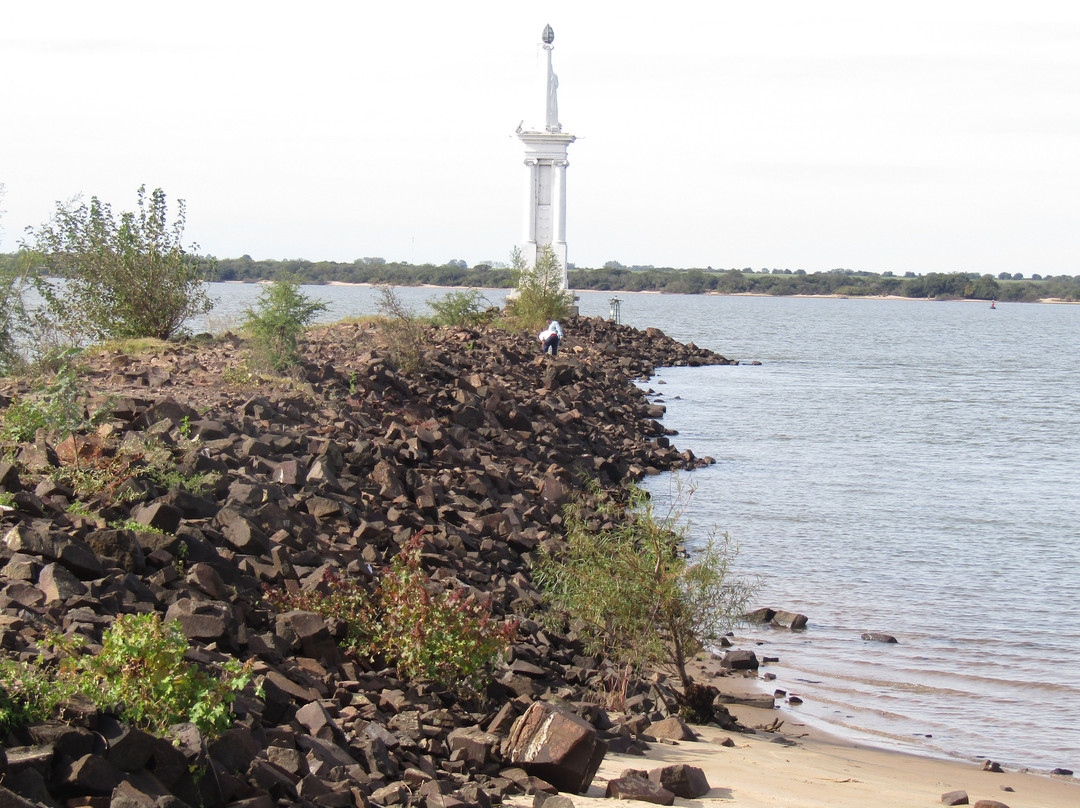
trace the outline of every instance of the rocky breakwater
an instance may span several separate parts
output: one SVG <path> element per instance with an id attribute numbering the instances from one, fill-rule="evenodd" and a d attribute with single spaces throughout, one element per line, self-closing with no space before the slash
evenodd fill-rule
<path id="1" fill-rule="evenodd" d="M 73 699 L 47 720 L 9 732 L 0 751 L 0 801 L 7 805 L 218 806 L 486 806 L 514 793 L 555 790 L 544 775 L 573 790 L 586 787 L 605 748 L 639 750 L 649 727 L 675 704 L 661 678 L 631 684 L 623 713 L 609 713 L 598 702 L 612 675 L 602 660 L 586 656 L 572 635 L 559 635 L 536 621 L 542 598 L 530 578 L 529 554 L 561 536 L 563 506 L 576 495 L 589 507 L 588 480 L 608 489 L 646 474 L 703 462 L 670 446 L 656 406 L 632 383 L 660 366 L 729 363 L 717 354 L 597 319 L 574 319 L 558 358 L 541 357 L 535 340 L 498 329 L 431 329 L 425 338 L 422 372 L 408 378 L 396 371 L 386 334 L 371 324 L 340 324 L 312 333 L 294 377 L 271 382 L 252 379 L 241 369 L 243 345 L 236 337 L 178 345 L 140 358 L 104 351 L 85 354 L 79 376 L 104 421 L 52 444 L 41 431 L 35 441 L 7 446 L 0 472 L 0 647 L 6 658 L 27 661 L 49 656 L 49 633 L 82 639 L 92 652 L 118 615 L 152 613 L 178 621 L 191 646 L 186 658 L 210 670 L 230 659 L 251 662 L 254 680 L 234 702 L 235 722 L 220 738 L 206 738 L 191 724 L 173 726 L 162 740 L 84 700 Z M 343 655 L 339 622 L 271 607 L 266 592 L 304 593 L 332 575 L 371 582 L 407 542 L 420 534 L 424 569 L 443 585 L 489 596 L 495 615 L 516 617 L 518 634 L 483 695 L 462 696 Z M 149 446 L 165 451 L 179 480 L 201 477 L 210 484 L 197 494 L 150 470 Z M 542 724 L 565 726 L 573 737 L 527 738 L 538 703 L 563 717 Z M 71 466 L 98 472 L 96 491 L 72 482 Z M 0 384 L 0 407 L 27 392 L 9 380 Z M 559 748 L 580 750 L 560 768 Z"/>

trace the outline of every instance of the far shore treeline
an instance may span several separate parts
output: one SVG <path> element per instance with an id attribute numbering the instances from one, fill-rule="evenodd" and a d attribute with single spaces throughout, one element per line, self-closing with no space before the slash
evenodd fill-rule
<path id="1" fill-rule="evenodd" d="M 611 260 L 599 269 L 569 267 L 569 287 L 581 290 L 700 294 L 712 292 L 726 294 L 878 296 L 893 296 L 928 299 L 973 299 L 1028 302 L 1049 299 L 1080 302 L 1080 276 L 1012 273 L 1003 272 L 996 275 L 959 272 L 897 275 L 891 272 L 878 273 L 841 269 L 809 273 L 801 269 L 715 269 L 627 266 Z M 307 284 L 346 283 L 409 286 L 427 284 L 449 287 L 512 288 L 517 280 L 515 270 L 499 262 L 483 263 L 470 267 L 462 260 L 453 260 L 443 265 L 390 262 L 380 258 L 364 258 L 349 262 L 290 260 L 256 260 L 246 255 L 239 258 L 216 259 L 215 281 L 268 282 L 285 276 Z M 0 268 L 14 268 L 16 255 L 0 253 Z"/>

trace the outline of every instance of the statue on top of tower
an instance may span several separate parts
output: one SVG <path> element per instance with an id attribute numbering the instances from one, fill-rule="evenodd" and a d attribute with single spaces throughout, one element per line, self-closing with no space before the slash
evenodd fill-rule
<path id="1" fill-rule="evenodd" d="M 558 86 L 558 79 L 554 72 L 549 73 L 548 87 L 546 125 L 546 129 L 550 132 L 561 132 L 561 125 L 558 120 L 557 90 Z"/>
<path id="2" fill-rule="evenodd" d="M 546 68 L 546 96 L 545 129 L 549 132 L 557 133 L 562 131 L 558 118 L 558 104 L 557 99 L 558 79 L 552 68 L 550 53 L 553 47 L 554 33 L 549 23 L 542 32 L 543 49 L 547 51 Z"/>

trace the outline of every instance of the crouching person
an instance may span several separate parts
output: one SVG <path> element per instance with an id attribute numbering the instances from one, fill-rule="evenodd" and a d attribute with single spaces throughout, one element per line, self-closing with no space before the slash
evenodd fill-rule
<path id="1" fill-rule="evenodd" d="M 551 352 L 552 356 L 557 356 L 559 344 L 563 336 L 563 331 L 558 321 L 552 320 L 546 329 L 539 334 L 538 338 L 542 346 L 543 353 Z"/>

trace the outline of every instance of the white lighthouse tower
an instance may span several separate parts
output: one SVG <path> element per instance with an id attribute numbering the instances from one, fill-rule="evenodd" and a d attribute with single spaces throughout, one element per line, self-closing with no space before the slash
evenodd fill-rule
<path id="1" fill-rule="evenodd" d="M 548 246 L 560 263 L 563 272 L 562 287 L 566 288 L 567 247 L 566 240 L 566 190 L 567 148 L 577 138 L 563 132 L 558 117 L 557 91 L 559 82 L 552 68 L 553 30 L 549 24 L 544 29 L 538 51 L 540 81 L 532 121 L 523 121 L 517 131 L 517 136 L 525 144 L 526 192 L 522 257 L 529 266 L 535 266 L 537 255 Z"/>

